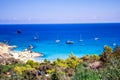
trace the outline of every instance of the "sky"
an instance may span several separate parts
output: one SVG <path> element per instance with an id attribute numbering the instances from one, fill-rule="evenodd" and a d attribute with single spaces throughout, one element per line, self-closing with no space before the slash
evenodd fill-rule
<path id="1" fill-rule="evenodd" d="M 118 23 L 120 22 L 120 0 L 0 0 L 0 24 L 43 24 L 53 23 L 51 24 L 58 23 L 115 23 L 113 22 Z"/>

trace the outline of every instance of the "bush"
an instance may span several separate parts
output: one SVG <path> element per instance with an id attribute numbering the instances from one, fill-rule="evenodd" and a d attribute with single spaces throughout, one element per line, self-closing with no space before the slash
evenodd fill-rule
<path id="1" fill-rule="evenodd" d="M 63 72 L 58 68 L 57 67 L 51 76 L 51 80 L 66 80 L 66 77 L 64 72 Z"/>
<path id="2" fill-rule="evenodd" d="M 81 59 L 76 57 L 75 55 L 71 54 L 70 55 L 66 60 L 66 62 L 69 68 L 74 68 L 78 65 L 82 63 L 84 61 Z"/>
<path id="3" fill-rule="evenodd" d="M 16 66 L 14 69 L 14 71 L 18 74 L 23 75 L 21 74 L 25 71 L 33 70 L 35 69 L 30 66 L 30 65 L 27 65 L 23 66 Z"/>
<path id="4" fill-rule="evenodd" d="M 1 72 L 5 73 L 10 71 L 10 70 L 14 68 L 14 65 L 2 65 L 2 70 L 1 68 L 2 71 Z"/>
<path id="5" fill-rule="evenodd" d="M 74 77 L 73 75 L 72 80 L 100 80 L 100 77 L 97 70 L 90 69 L 84 62 L 83 64 L 81 64 L 76 67 Z"/>
<path id="6" fill-rule="evenodd" d="M 32 66 L 30 67 L 38 69 L 40 67 L 40 63 L 36 62 L 35 62 L 32 60 L 28 60 L 26 63 L 26 64 Z"/>
<path id="7" fill-rule="evenodd" d="M 100 60 L 100 56 L 96 54 L 92 55 L 87 55 L 81 58 L 81 60 L 82 58 L 84 62 L 86 62 L 91 63 L 95 61 L 99 61 Z"/>
<path id="8" fill-rule="evenodd" d="M 101 73 L 102 77 L 102 80 L 120 80 L 120 59 L 116 58 L 111 58 L 109 61 L 109 65 L 108 63 L 104 69 L 103 69 Z"/>
<path id="9" fill-rule="evenodd" d="M 112 52 L 113 52 L 111 47 L 107 46 L 105 46 L 102 54 L 100 60 L 102 60 L 104 62 L 108 62 L 108 61 L 111 57 L 112 56 Z"/>
<path id="10" fill-rule="evenodd" d="M 67 65 L 65 60 L 63 59 L 56 58 L 58 59 L 53 62 L 55 66 L 62 67 L 68 67 L 68 65 Z"/>

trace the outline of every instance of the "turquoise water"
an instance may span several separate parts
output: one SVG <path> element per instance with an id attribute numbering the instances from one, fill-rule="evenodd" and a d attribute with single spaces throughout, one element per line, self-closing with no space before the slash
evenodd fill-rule
<path id="1" fill-rule="evenodd" d="M 67 58 L 70 53 L 73 53 L 79 57 L 83 56 L 87 54 L 101 54 L 101 53 L 103 50 L 104 45 L 108 45 L 112 47 L 115 47 L 115 45 L 120 45 L 120 24 L 118 23 L 114 23 L 109 24 L 35 24 L 37 25 L 33 24 L 15 25 L 0 25 L 0 42 L 6 42 L 11 45 L 15 45 L 19 46 L 14 50 L 23 50 L 29 47 L 29 45 L 33 45 L 34 46 L 33 51 L 40 52 L 44 53 L 44 57 L 41 57 L 35 59 L 37 60 L 45 59 L 53 60 L 57 58 L 63 58 L 63 59 Z M 69 40 L 74 41 L 74 44 L 66 44 L 66 40 L 67 42 Z M 55 40 L 60 40 L 59 44 L 55 42 Z M 21 31 L 21 34 L 18 34 L 17 32 L 18 30 Z M 84 41 L 79 41 L 81 39 Z M 38 38 L 37 39 L 37 40 L 34 39 Z"/>

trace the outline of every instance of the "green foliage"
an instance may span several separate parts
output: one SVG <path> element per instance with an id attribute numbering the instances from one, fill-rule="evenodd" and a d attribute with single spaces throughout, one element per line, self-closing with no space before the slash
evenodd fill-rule
<path id="1" fill-rule="evenodd" d="M 51 74 L 56 70 L 52 69 L 51 70 L 47 70 L 45 71 L 49 74 Z"/>
<path id="2" fill-rule="evenodd" d="M 45 58 L 44 63 L 50 63 L 50 61 L 46 59 Z"/>
<path id="3" fill-rule="evenodd" d="M 101 60 L 104 62 L 108 62 L 108 61 L 111 57 L 112 56 L 112 52 L 113 52 L 111 47 L 107 46 L 105 46 L 103 52 L 101 56 Z"/>
<path id="4" fill-rule="evenodd" d="M 40 66 L 40 63 L 36 62 L 35 62 L 32 60 L 28 60 L 26 63 L 26 64 L 31 66 L 33 68 L 37 68 L 37 70 Z"/>
<path id="5" fill-rule="evenodd" d="M 26 66 L 16 66 L 14 69 L 14 70 L 16 73 L 21 75 L 24 71 L 34 70 L 35 69 L 30 67 L 32 66 L 28 65 L 24 65 Z"/>
<path id="6" fill-rule="evenodd" d="M 93 57 L 92 58 L 95 60 L 100 60 L 100 56 L 96 54 L 95 54 L 91 56 Z"/>
<path id="7" fill-rule="evenodd" d="M 109 65 L 108 63 L 104 69 L 103 67 L 102 73 L 101 71 L 102 79 L 103 80 L 120 80 L 120 59 L 113 57 L 115 58 L 111 58 L 109 62 Z M 104 77 L 104 75 L 105 75 L 105 76 Z"/>
<path id="8" fill-rule="evenodd" d="M 87 66 L 87 65 L 83 63 L 83 64 L 78 65 L 76 69 L 75 68 L 75 73 L 73 77 L 72 76 L 72 80 L 100 80 L 100 78 L 98 72 L 95 70 L 93 70 L 88 67 Z"/>
<path id="9" fill-rule="evenodd" d="M 53 62 L 54 64 L 55 65 L 61 67 L 67 67 L 66 61 L 63 59 L 56 58 L 58 59 Z"/>
<path id="10" fill-rule="evenodd" d="M 15 65 L 2 65 L 2 72 L 5 73 L 11 70 L 14 66 Z"/>
<path id="11" fill-rule="evenodd" d="M 49 63 L 41 63 L 41 66 L 39 68 L 40 71 L 45 72 L 48 70 L 50 70 L 50 72 L 53 68 L 54 70 L 54 66 Z"/>
<path id="12" fill-rule="evenodd" d="M 105 46 L 103 52 L 105 53 L 109 53 L 109 54 L 113 52 L 111 47 L 109 46 Z"/>
<path id="13" fill-rule="evenodd" d="M 18 67 L 22 66 L 25 66 L 27 64 L 16 63 L 18 64 L 14 64 L 14 66 L 20 66 Z"/>
<path id="14" fill-rule="evenodd" d="M 77 58 L 74 54 L 70 54 L 68 58 L 66 60 L 62 59 L 59 59 L 59 58 L 53 62 L 54 64 L 55 65 L 60 67 L 64 67 L 67 68 L 67 67 L 74 68 L 78 65 L 83 62 L 83 60 L 79 58 Z"/>
<path id="15" fill-rule="evenodd" d="M 120 47 L 118 46 L 116 46 L 113 52 L 113 56 L 114 56 L 118 58 L 120 58 Z"/>
<path id="16" fill-rule="evenodd" d="M 30 60 L 26 63 L 22 63 L 17 60 L 11 59 L 9 59 L 8 64 L 10 65 L 4 65 L 0 64 L 0 79 L 3 80 L 71 80 L 69 79 L 74 80 L 120 80 L 120 47 L 117 46 L 112 52 L 112 48 L 108 46 L 105 46 L 103 52 L 101 56 L 95 55 L 97 54 L 91 55 L 87 55 L 81 58 L 79 58 L 72 54 L 70 54 L 68 58 L 64 60 L 65 59 L 58 59 L 53 61 L 53 63 L 45 59 L 43 63 L 33 62 L 35 61 Z M 101 67 L 99 69 L 95 69 L 91 68 L 90 64 L 94 63 L 96 61 L 101 62 Z M 38 76 L 38 70 L 40 70 L 42 75 Z M 8 75 L 6 74 L 7 72 L 11 74 L 11 77 L 7 77 Z M 18 76 L 13 76 L 15 75 L 11 73 L 16 73 L 14 74 Z M 46 75 L 46 71 L 48 75 L 47 77 Z"/>
<path id="17" fill-rule="evenodd" d="M 51 80 L 59 80 L 59 79 L 56 72 L 54 72 L 51 77 Z"/>
<path id="18" fill-rule="evenodd" d="M 115 57 L 110 57 L 110 59 L 108 59 L 108 62 L 110 63 L 106 63 L 104 67 L 100 69 L 90 69 L 90 67 L 86 64 L 85 63 L 77 66 L 76 70 L 75 68 L 75 73 L 73 77 L 72 76 L 72 80 L 120 80 L 120 59 Z"/>
<path id="19" fill-rule="evenodd" d="M 38 78 L 37 70 L 27 70 L 29 71 L 24 71 L 22 75 L 23 76 L 25 80 L 40 80 L 39 76 Z"/>
<path id="20" fill-rule="evenodd" d="M 81 59 L 76 57 L 75 55 L 71 54 L 70 55 L 66 60 L 66 64 L 67 62 L 68 67 L 73 68 L 74 68 L 78 65 L 82 63 L 84 61 Z"/>
<path id="21" fill-rule="evenodd" d="M 66 80 L 66 78 L 65 73 L 58 68 L 57 67 L 51 76 L 51 80 Z"/>
<path id="22" fill-rule="evenodd" d="M 91 63 L 95 61 L 99 61 L 100 60 L 100 56 L 96 54 L 92 55 L 87 55 L 83 57 L 82 58 L 84 62 L 86 62 Z"/>

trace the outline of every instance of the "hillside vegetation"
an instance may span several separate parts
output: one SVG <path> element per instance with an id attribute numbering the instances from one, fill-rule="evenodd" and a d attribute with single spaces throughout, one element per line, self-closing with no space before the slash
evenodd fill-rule
<path id="1" fill-rule="evenodd" d="M 118 46 L 113 49 L 111 47 L 107 46 L 105 46 L 101 55 L 93 54 L 95 55 L 87 55 L 80 58 L 74 55 L 75 54 L 70 54 L 67 59 L 57 59 L 52 62 L 50 61 L 45 59 L 44 62 L 36 62 L 32 60 L 29 60 L 25 63 L 21 61 L 10 57 L 11 58 L 3 58 L 5 59 L 4 61 L 2 57 L 0 57 L 0 80 L 120 80 L 120 47 Z"/>

